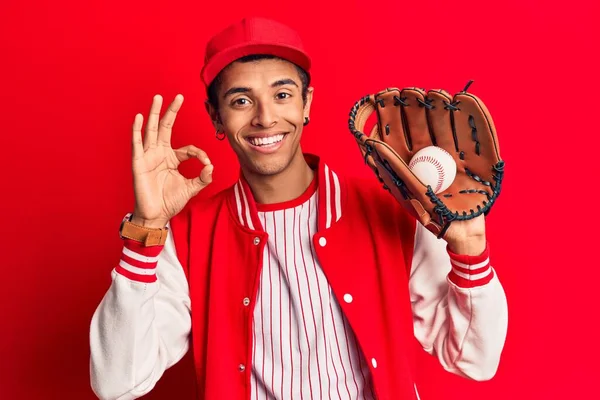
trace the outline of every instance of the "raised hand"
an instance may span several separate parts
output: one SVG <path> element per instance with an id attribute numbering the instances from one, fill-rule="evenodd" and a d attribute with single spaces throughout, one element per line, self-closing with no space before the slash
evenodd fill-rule
<path id="1" fill-rule="evenodd" d="M 174 150 L 171 146 L 171 138 L 172 130 L 177 114 L 183 102 L 183 96 L 179 94 L 174 98 L 161 120 L 160 115 L 163 98 L 159 95 L 154 96 L 143 140 L 142 136 L 143 114 L 137 114 L 133 124 L 132 147 L 132 165 L 135 200 L 135 206 L 132 218 L 133 223 L 151 228 L 163 228 L 171 218 L 181 211 L 190 199 L 212 182 L 213 167 L 206 153 L 195 146 L 189 145 Z M 198 158 L 204 166 L 199 176 L 192 179 L 186 178 L 179 173 L 178 168 L 180 163 L 191 158 Z"/>
<path id="2" fill-rule="evenodd" d="M 466 254 L 479 254 L 485 247 L 485 219 L 499 196 L 504 173 L 504 162 L 500 156 L 498 139 L 492 117 L 484 103 L 477 97 L 467 91 L 470 81 L 464 90 L 452 96 L 444 90 L 426 90 L 417 88 L 387 88 L 373 95 L 367 96 L 357 101 L 350 113 L 349 126 L 366 161 L 383 185 L 414 217 L 439 238 L 444 238 L 454 251 Z M 437 146 L 447 151 L 454 159 L 457 169 L 455 178 L 449 187 L 438 193 L 429 185 L 424 184 L 409 167 L 410 161 L 416 152 L 428 146 Z M 365 133 L 365 126 L 370 114 L 377 111 L 377 122 L 369 134 Z"/>

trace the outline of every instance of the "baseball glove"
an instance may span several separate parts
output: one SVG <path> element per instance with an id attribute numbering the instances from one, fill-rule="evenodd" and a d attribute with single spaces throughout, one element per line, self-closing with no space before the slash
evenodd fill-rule
<path id="1" fill-rule="evenodd" d="M 390 88 L 362 98 L 350 110 L 349 127 L 366 161 L 383 185 L 410 213 L 439 238 L 443 238 L 452 221 L 468 220 L 488 214 L 500 193 L 504 170 L 504 162 L 500 157 L 496 131 L 490 113 L 481 100 L 467 91 L 473 81 L 469 81 L 464 90 L 452 96 L 444 90 L 426 90 L 417 88 Z M 426 185 L 407 167 L 414 153 L 427 146 L 438 146 L 452 155 L 457 167 L 456 176 L 451 185 L 441 193 L 435 193 L 430 185 Z M 377 118 L 369 136 L 363 132 L 368 119 L 375 110 Z"/>

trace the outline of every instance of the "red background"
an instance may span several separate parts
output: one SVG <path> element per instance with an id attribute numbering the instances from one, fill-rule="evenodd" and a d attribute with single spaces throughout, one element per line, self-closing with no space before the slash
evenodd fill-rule
<path id="1" fill-rule="evenodd" d="M 130 157 L 130 127 L 136 112 L 147 114 L 153 94 L 160 93 L 169 101 L 180 92 L 186 99 L 175 126 L 174 145 L 194 144 L 206 150 L 216 167 L 209 193 L 232 183 L 238 163 L 227 143 L 216 141 L 203 105 L 204 91 L 199 78 L 204 46 L 211 33 L 250 13 L 279 18 L 299 30 L 314 58 L 314 99 L 311 125 L 305 129 L 304 151 L 318 152 L 343 173 L 368 174 L 346 125 L 348 111 L 358 98 L 389 86 L 440 87 L 454 93 L 474 78 L 470 91 L 485 100 L 494 117 L 507 167 L 503 192 L 487 222 L 494 264 L 508 294 L 510 313 L 508 338 L 499 371 L 493 380 L 479 384 L 445 373 L 432 357 L 422 356 L 419 384 L 422 399 L 550 399 L 597 398 L 598 350 L 598 260 L 595 236 L 598 213 L 595 177 L 598 145 L 598 64 L 597 0 L 549 3 L 538 0 L 506 0 L 499 2 L 433 0 L 410 2 L 383 0 L 372 2 L 345 1 L 335 6 L 316 1 L 285 3 L 276 1 L 248 2 L 151 1 L 31 2 L 4 0 L 0 11 L 1 127 L 2 270 L 0 350 L 0 398 L 5 399 L 92 399 L 88 368 L 88 332 L 91 315 L 110 283 L 110 271 L 119 259 L 121 245 L 116 232 L 123 214 L 132 208 Z M 193 381 L 188 358 L 167 372 L 148 399 L 191 399 Z M 199 165 L 190 161 L 183 171 L 191 176 L 199 171 Z"/>

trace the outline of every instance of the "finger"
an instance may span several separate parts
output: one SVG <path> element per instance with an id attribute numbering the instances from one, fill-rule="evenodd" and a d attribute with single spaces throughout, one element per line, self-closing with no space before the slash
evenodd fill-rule
<path id="1" fill-rule="evenodd" d="M 427 99 L 423 90 L 416 88 L 406 88 L 401 91 L 400 98 L 403 104 L 401 105 L 405 118 L 405 129 L 412 142 L 412 154 L 427 146 L 435 145 L 435 141 L 429 129 L 428 118 L 428 112 L 432 106 L 429 104 L 429 100 Z"/>
<path id="2" fill-rule="evenodd" d="M 188 145 L 175 150 L 174 151 L 177 158 L 180 163 L 187 160 L 192 158 L 196 158 L 206 166 L 211 164 L 210 160 L 205 152 L 197 147 L 192 145 Z"/>
<path id="3" fill-rule="evenodd" d="M 212 182 L 212 174 L 215 167 L 211 164 L 204 167 L 201 172 L 199 176 L 195 178 L 188 181 L 190 186 L 191 194 L 193 196 L 197 195 L 198 193 Z"/>
<path id="4" fill-rule="evenodd" d="M 428 122 L 430 131 L 435 140 L 436 145 L 442 148 L 454 156 L 458 159 L 458 149 L 453 130 L 453 126 L 451 120 L 453 119 L 452 110 L 446 105 L 452 102 L 452 97 L 444 90 L 439 89 L 428 91 L 427 96 L 429 102 L 433 108 L 428 111 Z"/>
<path id="5" fill-rule="evenodd" d="M 147 123 L 145 140 L 144 141 L 144 150 L 151 146 L 155 146 L 157 143 L 158 129 L 158 125 L 162 103 L 162 96 L 158 95 L 154 96 L 149 115 Z"/>
<path id="6" fill-rule="evenodd" d="M 410 161 L 412 144 L 409 134 L 405 130 L 405 119 L 402 111 L 400 97 L 400 90 L 395 88 L 389 88 L 375 95 L 375 104 L 377 113 L 379 132 L 381 140 L 396 150 L 397 154 L 406 162 Z"/>
<path id="7" fill-rule="evenodd" d="M 178 94 L 173 101 L 169 106 L 163 117 L 160 121 L 158 131 L 158 143 L 165 145 L 170 145 L 172 130 L 177 114 L 182 105 L 184 99 L 182 95 Z"/>
<path id="8" fill-rule="evenodd" d="M 139 113 L 135 117 L 134 122 L 132 128 L 132 156 L 134 160 L 139 158 L 143 156 L 144 152 L 141 129 L 143 125 L 143 115 Z"/>
<path id="9" fill-rule="evenodd" d="M 461 92 L 454 96 L 454 101 L 459 109 L 454 114 L 454 121 L 457 139 L 460 151 L 464 152 L 464 160 L 467 167 L 474 173 L 486 180 L 490 180 L 493 172 L 491 166 L 496 164 L 500 160 L 499 147 L 494 124 L 490 114 L 482 101 L 475 96 L 465 92 Z"/>

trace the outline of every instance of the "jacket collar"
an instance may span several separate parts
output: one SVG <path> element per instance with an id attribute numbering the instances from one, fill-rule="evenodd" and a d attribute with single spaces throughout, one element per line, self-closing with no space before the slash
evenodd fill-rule
<path id="1" fill-rule="evenodd" d="M 345 202 L 345 184 L 333 170 L 316 155 L 305 153 L 304 157 L 311 168 L 317 171 L 317 179 L 318 183 L 317 194 L 318 219 L 317 224 L 318 231 L 328 229 L 340 219 L 342 215 L 343 206 Z M 241 173 L 238 181 L 230 188 L 230 192 L 228 197 L 231 211 L 236 222 L 243 227 L 254 231 L 265 232 L 259 218 L 256 203 L 251 190 L 248 184 Z"/>

